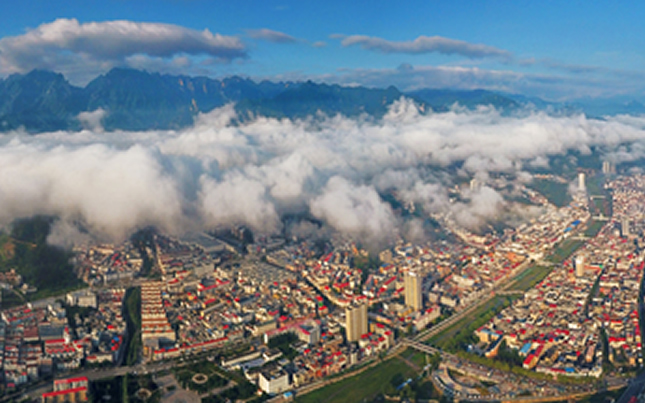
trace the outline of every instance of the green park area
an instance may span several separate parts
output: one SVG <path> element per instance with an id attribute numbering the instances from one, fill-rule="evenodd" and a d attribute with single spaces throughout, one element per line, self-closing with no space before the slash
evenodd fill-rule
<path id="1" fill-rule="evenodd" d="M 584 235 L 586 237 L 592 237 L 596 236 L 601 229 L 606 223 L 605 221 L 601 221 L 591 220 L 589 224 L 587 229 L 585 230 Z"/>
<path id="2" fill-rule="evenodd" d="M 178 382 L 183 388 L 203 394 L 208 392 L 216 388 L 224 387 L 228 384 L 229 380 L 221 373 L 216 365 L 209 361 L 205 361 L 182 368 L 172 370 Z"/>
<path id="3" fill-rule="evenodd" d="M 474 331 L 485 324 L 494 316 L 504 308 L 508 307 L 520 295 L 509 295 L 507 296 L 497 295 L 483 303 L 466 316 L 461 319 L 428 340 L 428 344 L 450 351 L 456 351 L 463 347 L 463 345 L 474 342 Z"/>
<path id="4" fill-rule="evenodd" d="M 335 402 L 385 402 L 386 396 L 393 397 L 404 397 L 410 399 L 438 399 L 439 395 L 429 381 L 415 381 L 425 363 L 425 355 L 412 349 L 408 349 L 398 356 L 386 360 L 377 365 L 367 369 L 359 374 L 333 383 L 312 392 L 296 398 L 296 402 Z M 415 380 L 405 388 L 401 388 L 402 384 L 409 379 Z"/>
<path id="5" fill-rule="evenodd" d="M 214 403 L 249 402 L 263 402 L 269 397 L 265 394 L 257 395 L 258 387 L 248 381 L 241 372 L 230 372 L 218 369 L 217 374 L 223 378 L 236 382 L 235 386 L 234 386 L 219 393 L 202 398 L 202 402 Z"/>
<path id="6" fill-rule="evenodd" d="M 517 277 L 515 281 L 508 287 L 508 290 L 515 291 L 527 291 L 536 285 L 548 275 L 552 271 L 551 267 L 542 266 L 538 265 L 533 265 Z"/>
<path id="7" fill-rule="evenodd" d="M 554 264 L 559 264 L 568 258 L 576 251 L 585 244 L 585 240 L 571 239 L 566 239 L 557 246 L 554 249 L 551 254 L 546 257 L 546 260 Z"/>
<path id="8" fill-rule="evenodd" d="M 90 401 L 95 403 L 102 402 L 106 403 L 111 402 L 124 402 L 125 400 L 123 394 L 124 382 L 125 376 L 116 376 L 116 377 L 99 380 L 90 381 Z"/>
<path id="9" fill-rule="evenodd" d="M 132 365 L 136 364 L 139 358 L 139 353 L 142 347 L 141 336 L 141 289 L 134 287 L 127 290 L 124 298 L 125 310 L 125 317 L 128 333 L 128 339 L 126 357 L 126 365 Z"/>
<path id="10" fill-rule="evenodd" d="M 298 341 L 298 336 L 294 333 L 287 333 L 276 336 L 272 338 L 268 341 L 268 347 L 272 349 L 279 349 L 287 359 L 292 360 L 296 357 L 297 353 L 291 346 L 291 344 Z"/>
<path id="11" fill-rule="evenodd" d="M 545 179 L 534 179 L 530 186 L 541 194 L 557 207 L 561 207 L 565 206 L 571 202 L 571 196 L 568 192 L 568 184 Z"/>
<path id="12" fill-rule="evenodd" d="M 608 195 L 608 194 L 604 187 L 605 177 L 602 175 L 597 175 L 595 176 L 588 176 L 586 179 L 585 184 L 587 191 L 588 195 Z"/>
<path id="13" fill-rule="evenodd" d="M 150 402 L 158 402 L 161 398 L 161 393 L 158 386 L 154 382 L 151 375 L 145 375 L 135 376 L 127 373 L 127 375 L 92 381 L 90 384 L 90 402 L 98 403 L 105 402 L 141 403 Z"/>

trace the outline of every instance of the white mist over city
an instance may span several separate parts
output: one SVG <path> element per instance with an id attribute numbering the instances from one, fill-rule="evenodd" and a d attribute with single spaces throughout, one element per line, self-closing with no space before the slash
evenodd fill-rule
<path id="1" fill-rule="evenodd" d="M 122 240 L 138 229 L 149 226 L 176 234 L 192 230 L 206 230 L 229 226 L 245 226 L 264 233 L 280 233 L 284 214 L 307 213 L 337 232 L 366 241 L 391 241 L 415 227 L 397 215 L 380 194 L 393 189 L 402 201 L 420 205 L 426 213 L 452 212 L 459 224 L 474 231 L 498 216 L 507 205 L 497 191 L 486 186 L 469 194 L 468 202 L 450 203 L 447 192 L 457 177 L 485 181 L 491 172 L 511 174 L 519 183 L 532 179 L 523 169 L 548 166 L 548 157 L 576 151 L 587 155 L 592 147 L 600 147 L 608 159 L 616 163 L 643 158 L 644 121 L 630 117 L 617 117 L 604 120 L 590 119 L 580 115 L 554 117 L 542 112 L 524 111 L 508 115 L 484 106 L 472 112 L 457 106 L 445 113 L 423 113 L 413 101 L 401 98 L 382 119 L 365 116 L 355 118 L 318 116 L 295 120 L 258 117 L 238 125 L 231 123 L 236 117 L 232 104 L 199 116 L 193 126 L 178 131 L 104 132 L 100 123 L 105 111 L 80 114 L 87 128 L 77 132 L 62 131 L 32 135 L 16 131 L 1 135 L 0 160 L 0 196 L 3 208 L 1 217 L 5 226 L 17 218 L 39 215 L 59 216 L 55 242 L 68 243 L 83 235 L 73 224 L 80 224 L 89 235 L 105 240 Z"/>

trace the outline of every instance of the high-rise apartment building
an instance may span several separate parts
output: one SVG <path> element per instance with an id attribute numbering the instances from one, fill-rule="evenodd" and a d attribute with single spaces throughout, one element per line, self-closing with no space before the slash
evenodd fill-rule
<path id="1" fill-rule="evenodd" d="M 346 332 L 347 342 L 353 342 L 358 341 L 362 335 L 368 333 L 367 303 L 362 303 L 347 307 L 345 310 L 346 320 Z"/>
<path id="2" fill-rule="evenodd" d="M 621 225 L 621 233 L 623 237 L 628 237 L 631 235 L 630 230 L 630 221 L 629 217 L 626 216 L 622 218 Z"/>
<path id="3" fill-rule="evenodd" d="M 580 255 L 576 257 L 575 262 L 575 274 L 577 278 L 582 278 L 585 274 L 585 265 L 586 267 L 585 261 L 585 257 L 581 255 Z"/>
<path id="4" fill-rule="evenodd" d="M 417 311 L 422 309 L 423 302 L 422 291 L 422 277 L 418 273 L 412 272 L 407 272 L 404 277 L 404 282 L 405 302 L 406 306 L 410 307 Z"/>

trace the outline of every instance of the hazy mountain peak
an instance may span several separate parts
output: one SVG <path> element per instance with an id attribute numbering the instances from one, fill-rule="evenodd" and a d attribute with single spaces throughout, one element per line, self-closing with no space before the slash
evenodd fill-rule
<path id="1" fill-rule="evenodd" d="M 403 96 L 409 97 L 437 111 L 445 111 L 456 103 L 467 108 L 474 108 L 480 105 L 490 105 L 505 111 L 529 105 L 537 109 L 546 108 L 553 110 L 583 111 L 595 116 L 618 113 L 635 114 L 645 113 L 645 105 L 635 100 L 590 100 L 564 105 L 549 103 L 539 99 L 499 93 L 486 90 L 421 89 L 405 93 L 400 92 L 396 87 L 376 88 L 320 83 L 309 80 L 302 82 L 273 82 L 266 80 L 259 82 L 237 75 L 218 80 L 205 77 L 175 76 L 121 67 L 117 67 L 93 80 L 84 88 L 74 87 L 59 73 L 43 70 L 34 70 L 26 74 L 15 74 L 0 82 L 0 120 L 3 124 L 2 131 L 22 126 L 33 132 L 79 128 L 76 116 L 81 112 L 101 108 L 108 112 L 103 122 L 107 130 L 117 129 L 134 130 L 181 128 L 192 124 L 195 114 L 208 111 L 232 102 L 242 117 L 260 115 L 283 117 L 301 117 L 322 112 L 330 115 L 341 114 L 349 116 L 367 113 L 376 116 L 384 114 L 391 103 Z"/>

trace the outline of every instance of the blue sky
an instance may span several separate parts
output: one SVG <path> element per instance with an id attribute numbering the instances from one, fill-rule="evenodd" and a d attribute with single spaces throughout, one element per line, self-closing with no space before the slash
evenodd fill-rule
<path id="1" fill-rule="evenodd" d="M 0 76 L 25 72 L 37 67 L 61 72 L 73 83 L 82 84 L 115 66 L 127 66 L 166 73 L 219 77 L 237 74 L 257 79 L 312 80 L 345 84 L 375 86 L 395 85 L 405 91 L 425 87 L 470 89 L 481 88 L 533 95 L 553 100 L 621 96 L 641 99 L 645 91 L 645 46 L 644 4 L 640 2 L 526 1 L 324 1 L 106 1 L 5 1 L 0 2 L 0 12 L 5 17 L 0 28 Z"/>

